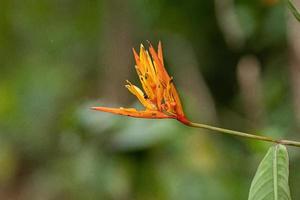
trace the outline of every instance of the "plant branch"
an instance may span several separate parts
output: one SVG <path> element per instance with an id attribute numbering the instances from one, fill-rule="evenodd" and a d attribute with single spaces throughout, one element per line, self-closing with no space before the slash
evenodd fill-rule
<path id="1" fill-rule="evenodd" d="M 220 133 L 224 133 L 232 135 L 239 136 L 251 139 L 257 140 L 270 142 L 280 144 L 298 147 L 300 147 L 300 142 L 287 140 L 280 140 L 274 139 L 269 137 L 256 135 L 243 132 L 226 129 L 208 125 L 199 123 L 189 122 L 190 123 L 186 123 L 186 125 L 192 127 L 205 129 L 219 132 Z"/>

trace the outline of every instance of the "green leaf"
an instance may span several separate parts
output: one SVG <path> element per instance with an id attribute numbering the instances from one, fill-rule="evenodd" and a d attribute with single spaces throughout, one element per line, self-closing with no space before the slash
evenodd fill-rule
<path id="1" fill-rule="evenodd" d="M 289 163 L 288 154 L 285 146 L 281 145 L 277 145 L 270 148 L 258 168 L 254 178 L 252 182 L 249 195 L 248 200 L 291 200 L 290 192 L 288 183 L 289 173 Z"/>
<path id="2" fill-rule="evenodd" d="M 296 19 L 300 22 L 300 12 L 293 3 L 292 0 L 288 0 L 288 6 L 291 11 Z"/>

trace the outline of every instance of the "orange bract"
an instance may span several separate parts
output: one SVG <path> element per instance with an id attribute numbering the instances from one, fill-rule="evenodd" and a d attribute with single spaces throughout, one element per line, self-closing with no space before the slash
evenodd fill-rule
<path id="1" fill-rule="evenodd" d="M 150 43 L 149 52 L 148 52 L 141 43 L 139 55 L 133 48 L 134 59 L 135 57 L 136 64 L 135 68 L 139 77 L 142 87 L 144 91 L 139 88 L 128 81 L 126 87 L 133 95 L 135 95 L 140 102 L 145 108 L 145 111 L 138 111 L 132 108 L 117 108 L 97 107 L 93 107 L 92 109 L 101 111 L 106 112 L 133 117 L 142 118 L 151 118 L 155 119 L 168 118 L 173 118 L 178 120 L 183 123 L 187 123 L 189 121 L 185 118 L 179 96 L 174 85 L 173 78 L 169 76 L 164 66 L 162 47 L 161 43 L 159 41 L 157 53 Z"/>

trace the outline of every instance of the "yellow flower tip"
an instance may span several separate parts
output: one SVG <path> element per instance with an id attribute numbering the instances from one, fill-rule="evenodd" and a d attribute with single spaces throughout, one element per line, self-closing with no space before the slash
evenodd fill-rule
<path id="1" fill-rule="evenodd" d="M 106 112 L 107 109 L 108 111 L 108 108 L 106 107 L 90 107 L 91 110 L 94 110 Z"/>
<path id="2" fill-rule="evenodd" d="M 97 107 L 90 107 L 91 110 L 97 110 Z"/>
<path id="3" fill-rule="evenodd" d="M 145 48 L 143 44 L 141 42 L 140 47 L 140 54 L 143 53 L 145 50 Z M 141 56 L 142 55 L 140 55 L 140 56 Z"/>

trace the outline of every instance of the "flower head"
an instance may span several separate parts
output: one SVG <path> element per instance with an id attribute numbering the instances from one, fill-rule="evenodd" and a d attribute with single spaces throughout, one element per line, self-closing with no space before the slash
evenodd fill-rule
<path id="1" fill-rule="evenodd" d="M 162 46 L 159 41 L 157 53 L 151 44 L 149 42 L 149 51 L 145 50 L 144 46 L 141 43 L 139 55 L 133 48 L 134 59 L 136 63 L 135 68 L 139 77 L 143 90 L 143 91 L 139 88 L 127 80 L 126 88 L 134 95 L 135 95 L 140 102 L 146 109 L 142 111 L 139 111 L 133 108 L 117 108 L 97 107 L 93 107 L 92 109 L 100 111 L 140 118 L 151 118 L 155 119 L 170 118 L 176 119 L 186 124 L 188 121 L 185 116 L 182 107 L 179 96 L 177 92 L 173 81 L 173 77 L 170 77 L 165 68 L 163 59 Z"/>

